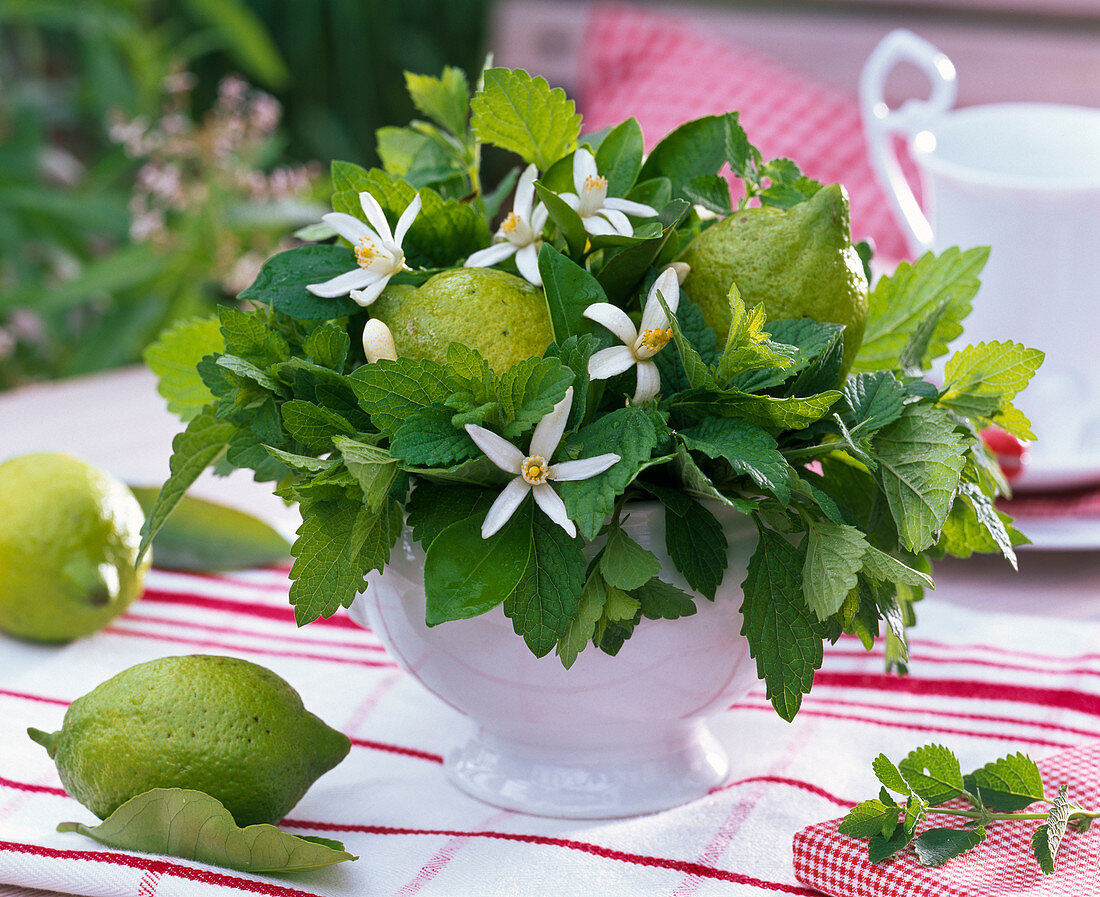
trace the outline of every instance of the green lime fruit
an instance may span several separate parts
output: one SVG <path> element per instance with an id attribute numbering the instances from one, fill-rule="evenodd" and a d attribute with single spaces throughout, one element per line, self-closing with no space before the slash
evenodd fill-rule
<path id="1" fill-rule="evenodd" d="M 148 554 L 136 569 L 144 513 L 129 488 L 112 476 L 66 454 L 40 453 L 17 457 L 0 465 L 0 630 L 25 639 L 47 642 L 64 642 L 93 633 L 124 611 L 139 596 L 150 561 Z"/>
<path id="2" fill-rule="evenodd" d="M 785 210 L 768 207 L 752 207 L 737 212 L 700 234 L 680 258 L 692 267 L 683 285 L 686 293 L 700 307 L 707 322 L 723 341 L 731 323 L 728 294 L 734 282 L 747 306 L 763 302 L 769 321 L 804 317 L 845 325 L 843 371 L 847 373 L 862 341 L 868 310 L 868 285 L 860 258 L 851 242 L 847 193 L 840 184 L 825 185 L 811 199 Z"/>
<path id="3" fill-rule="evenodd" d="M 70 705 L 60 731 L 50 734 L 31 728 L 27 733 L 53 757 L 66 792 L 104 819 L 128 799 L 154 788 L 181 788 L 201 791 L 221 801 L 240 826 L 280 821 L 320 775 L 337 765 L 349 752 L 350 740 L 305 709 L 298 693 L 287 682 L 268 669 L 244 660 L 221 656 L 193 655 L 166 657 L 136 665 L 106 681 Z"/>
<path id="4" fill-rule="evenodd" d="M 386 324 L 392 332 L 399 357 L 424 358 L 445 363 L 449 344 L 457 341 L 478 351 L 498 373 L 527 358 L 541 355 L 554 338 L 548 307 L 543 292 L 522 279 L 506 272 L 490 268 L 459 268 L 437 274 L 418 287 L 399 285 L 389 287 L 370 309 L 371 315 Z"/>

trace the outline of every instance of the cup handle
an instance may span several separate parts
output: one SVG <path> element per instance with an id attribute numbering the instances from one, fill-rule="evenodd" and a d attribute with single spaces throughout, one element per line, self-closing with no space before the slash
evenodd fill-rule
<path id="1" fill-rule="evenodd" d="M 956 73 L 952 62 L 933 45 L 908 30 L 898 29 L 887 34 L 867 59 L 861 72 L 859 84 L 861 114 L 871 162 L 877 178 L 890 199 L 895 217 L 905 234 L 915 256 L 932 248 L 933 235 L 931 225 L 921 209 L 901 169 L 891 138 L 895 132 L 910 138 L 925 128 L 938 116 L 953 107 L 957 93 Z M 903 60 L 916 65 L 930 79 L 931 95 L 927 100 L 908 99 L 896 110 L 891 110 L 884 98 L 885 82 L 894 67 Z"/>

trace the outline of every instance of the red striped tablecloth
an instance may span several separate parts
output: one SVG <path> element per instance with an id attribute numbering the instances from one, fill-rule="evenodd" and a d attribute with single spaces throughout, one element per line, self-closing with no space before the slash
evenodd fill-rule
<path id="1" fill-rule="evenodd" d="M 300 630 L 292 622 L 285 571 L 254 571 L 221 578 L 152 572 L 144 599 L 104 632 L 66 647 L 47 648 L 0 640 L 0 882 L 77 894 L 121 897 L 251 893 L 271 895 L 478 895 L 744 895 L 817 893 L 798 883 L 792 867 L 792 839 L 802 827 L 841 815 L 852 802 L 876 793 L 869 762 L 880 750 L 896 757 L 931 739 L 948 744 L 970 765 L 1019 749 L 1038 757 L 1100 737 L 1100 625 L 966 611 L 934 598 L 924 603 L 912 651 L 913 676 L 903 679 L 883 675 L 881 651 L 868 655 L 850 639 L 830 648 L 814 689 L 794 725 L 776 719 L 758 690 L 715 720 L 713 729 L 732 755 L 730 782 L 693 805 L 634 820 L 576 822 L 535 818 L 486 806 L 456 791 L 443 776 L 442 756 L 465 731 L 462 719 L 396 668 L 374 636 L 342 614 Z M 320 779 L 283 824 L 292 832 L 339 837 L 360 861 L 282 880 L 240 874 L 184 861 L 109 850 L 78 835 L 54 832 L 59 820 L 95 821 L 88 811 L 64 794 L 51 760 L 23 734 L 27 725 L 49 730 L 60 725 L 67 703 L 124 668 L 155 657 L 183 652 L 241 656 L 274 669 L 301 692 L 307 706 L 352 737 L 354 747 L 345 762 Z"/>

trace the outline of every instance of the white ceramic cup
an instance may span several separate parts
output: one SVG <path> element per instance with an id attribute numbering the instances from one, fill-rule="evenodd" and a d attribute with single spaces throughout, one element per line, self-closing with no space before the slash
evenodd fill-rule
<path id="1" fill-rule="evenodd" d="M 1031 446 L 1020 485 L 1026 488 L 1059 488 L 1100 480 L 1100 110 L 1052 104 L 1002 103 L 954 109 L 957 85 L 954 66 L 942 52 L 909 31 L 897 30 L 887 35 L 866 61 L 860 80 L 861 109 L 871 162 L 914 254 L 954 247 L 990 246 L 990 257 L 959 345 L 992 340 L 1015 340 L 1045 351 L 1045 363 L 1016 404 L 1030 418 L 1038 441 Z M 884 85 L 892 69 L 901 61 L 917 65 L 932 83 L 927 100 L 909 100 L 893 111 L 884 100 Z M 903 176 L 892 143 L 895 134 L 905 137 L 922 178 L 924 212 Z"/>

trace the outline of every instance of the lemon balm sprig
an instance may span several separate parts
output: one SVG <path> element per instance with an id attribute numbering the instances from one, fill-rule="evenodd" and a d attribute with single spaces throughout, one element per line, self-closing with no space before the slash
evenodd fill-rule
<path id="1" fill-rule="evenodd" d="M 885 862 L 911 844 L 921 865 L 937 866 L 972 849 L 987 838 L 986 826 L 991 823 L 1041 821 L 1032 838 L 1032 849 L 1037 862 L 1045 874 L 1053 873 L 1059 847 L 1069 831 L 1085 832 L 1100 812 L 1086 809 L 1069 796 L 1067 785 L 1062 784 L 1053 799 L 1047 797 L 1038 764 L 1022 753 L 1012 754 L 989 763 L 964 776 L 958 759 L 947 747 L 931 744 L 915 749 L 896 765 L 881 753 L 871 764 L 882 787 L 878 798 L 858 803 L 839 824 L 840 833 L 869 840 L 868 850 L 871 863 Z M 932 814 L 965 820 L 963 828 L 927 827 L 918 835 L 917 830 Z M 1027 811 L 1036 804 L 1046 805 L 1049 809 Z"/>

